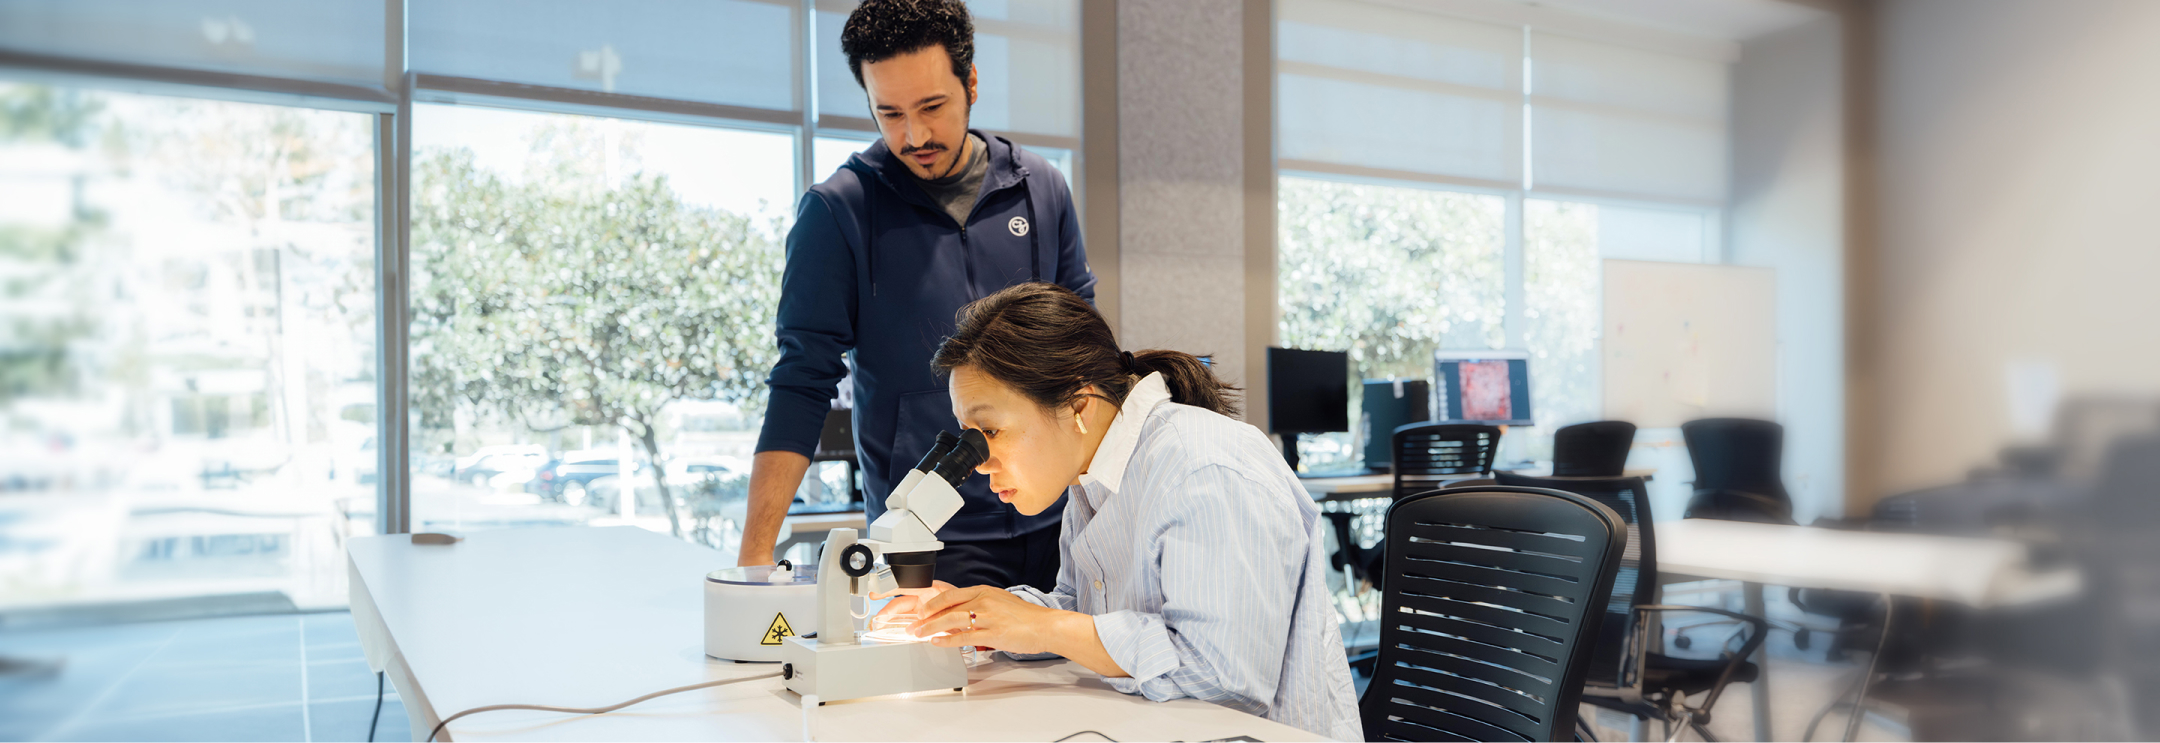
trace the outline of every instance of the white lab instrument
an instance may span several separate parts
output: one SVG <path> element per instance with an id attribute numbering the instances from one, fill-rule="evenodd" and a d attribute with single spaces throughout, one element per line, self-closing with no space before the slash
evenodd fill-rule
<path id="1" fill-rule="evenodd" d="M 705 655 L 740 662 L 780 662 L 786 638 L 816 633 L 818 624 L 816 593 L 817 571 L 812 567 L 795 568 L 785 561 L 778 565 L 726 568 L 709 572 L 704 582 L 705 632 Z"/>
<path id="2" fill-rule="evenodd" d="M 790 690 L 821 703 L 873 696 L 945 689 L 959 690 L 967 685 L 967 667 L 959 648 L 939 647 L 918 639 L 892 636 L 866 637 L 862 622 L 870 612 L 854 610 L 855 597 L 867 598 L 899 588 L 926 588 L 932 584 L 936 552 L 944 547 L 935 534 L 964 503 L 956 489 L 987 456 L 987 445 L 980 431 L 969 430 L 959 437 L 943 431 L 919 465 L 910 471 L 886 500 L 887 511 L 869 527 L 869 538 L 859 539 L 855 529 L 840 528 L 829 531 L 818 567 L 817 598 L 820 632 L 815 638 L 789 637 L 783 649 L 782 677 Z"/>

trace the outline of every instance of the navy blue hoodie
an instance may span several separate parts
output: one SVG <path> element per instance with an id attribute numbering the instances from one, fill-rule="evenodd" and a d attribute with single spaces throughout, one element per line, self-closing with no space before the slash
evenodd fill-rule
<path id="1" fill-rule="evenodd" d="M 959 431 L 945 382 L 929 366 L 937 347 L 954 331 L 957 311 L 971 301 L 1017 283 L 1052 280 L 1092 301 L 1095 279 L 1088 267 L 1069 187 L 1046 159 L 976 130 L 988 147 L 988 169 L 981 193 L 964 227 L 923 191 L 902 162 L 879 140 L 803 196 L 788 240 L 777 333 L 781 357 L 769 377 L 770 400 L 757 450 L 813 454 L 830 402 L 847 371 L 841 356 L 851 353 L 854 364 L 853 422 L 870 520 L 882 515 L 889 490 L 928 450 L 939 430 Z M 1013 537 L 1060 523 L 1063 503 L 1035 516 L 1023 516 L 989 492 L 986 478 L 976 474 L 960 488 L 967 505 L 938 534 L 944 540 L 970 541 Z"/>

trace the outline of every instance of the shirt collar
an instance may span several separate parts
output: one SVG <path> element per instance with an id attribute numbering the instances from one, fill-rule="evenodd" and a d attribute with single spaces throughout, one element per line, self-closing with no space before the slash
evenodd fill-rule
<path id="1" fill-rule="evenodd" d="M 1125 471 L 1137 447 L 1139 437 L 1148 417 L 1157 406 L 1172 399 L 1165 380 L 1160 372 L 1147 375 L 1131 389 L 1086 470 L 1079 478 L 1082 485 L 1099 487 L 1114 495 L 1120 489 Z"/>

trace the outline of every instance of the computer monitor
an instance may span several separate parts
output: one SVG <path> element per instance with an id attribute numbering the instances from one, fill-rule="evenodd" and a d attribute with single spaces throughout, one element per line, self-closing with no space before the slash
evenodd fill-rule
<path id="1" fill-rule="evenodd" d="M 1527 368 L 1528 353 L 1521 351 L 1489 351 L 1439 351 L 1435 353 L 1435 421 L 1446 423 L 1480 423 L 1498 425 L 1533 425 L 1531 400 Z"/>
<path id="2" fill-rule="evenodd" d="M 1431 420 L 1431 406 L 1430 382 L 1423 379 L 1365 379 L 1363 385 L 1361 424 L 1364 442 L 1363 453 L 1366 469 L 1378 472 L 1389 471 L 1392 465 L 1392 433 L 1398 426 Z"/>
<path id="3" fill-rule="evenodd" d="M 1270 347 L 1267 351 L 1269 418 L 1269 432 L 1280 434 L 1338 432 L 1348 431 L 1349 358 L 1346 352 L 1302 350 Z"/>
<path id="4" fill-rule="evenodd" d="M 1348 405 L 1350 374 L 1349 356 L 1346 352 L 1318 351 L 1269 347 L 1267 351 L 1268 404 L 1269 408 L 1268 431 L 1283 436 L 1286 459 L 1294 470 L 1297 466 L 1296 436 L 1305 433 L 1345 432 L 1349 430 Z"/>

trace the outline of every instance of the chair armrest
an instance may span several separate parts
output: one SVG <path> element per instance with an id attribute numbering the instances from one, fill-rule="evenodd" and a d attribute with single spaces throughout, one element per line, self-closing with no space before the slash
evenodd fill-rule
<path id="1" fill-rule="evenodd" d="M 1730 656 L 1715 685 L 1700 708 L 1707 710 L 1713 706 L 1732 676 L 1766 640 L 1771 623 L 1763 618 L 1729 610 L 1683 605 L 1656 605 L 1647 604 L 1630 607 L 1629 628 L 1620 676 L 1621 685 L 1640 689 L 1640 673 L 1646 662 L 1648 650 L 1648 623 L 1640 616 L 1652 612 L 1693 612 L 1719 615 L 1749 624 L 1754 630 L 1744 642 L 1739 652 Z"/>

